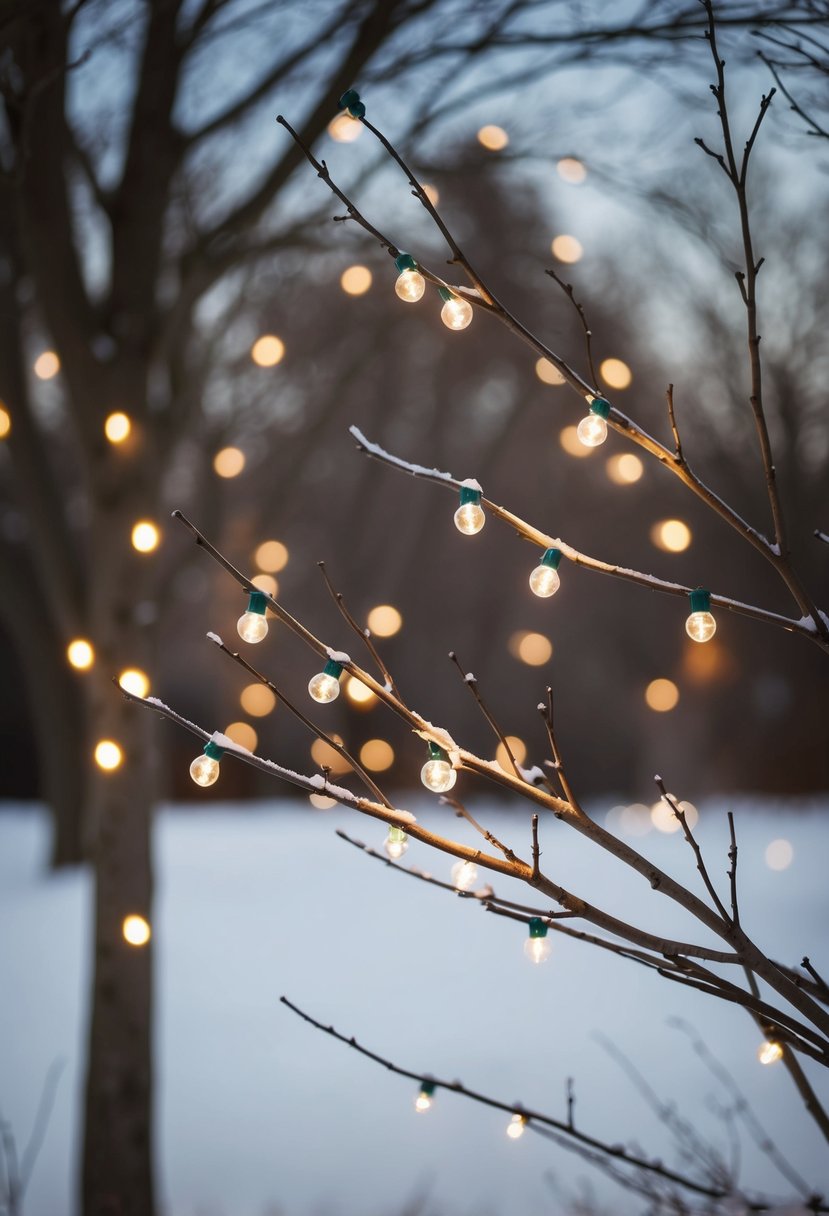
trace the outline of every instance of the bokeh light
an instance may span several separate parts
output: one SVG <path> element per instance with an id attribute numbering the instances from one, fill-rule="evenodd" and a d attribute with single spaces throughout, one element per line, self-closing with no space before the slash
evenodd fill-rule
<path id="1" fill-rule="evenodd" d="M 554 386 L 559 386 L 565 383 L 564 375 L 546 358 L 539 358 L 535 365 L 535 371 L 537 376 L 543 383 Z"/>
<path id="2" fill-rule="evenodd" d="M 497 125 L 490 124 L 482 127 L 477 133 L 478 142 L 486 149 L 492 151 L 499 151 L 505 148 L 509 142 L 509 138 L 505 130 Z"/>
<path id="3" fill-rule="evenodd" d="M 108 441 L 114 445 L 122 443 L 129 437 L 131 430 L 131 421 L 128 415 L 120 410 L 107 415 L 104 425 L 104 433 Z"/>
<path id="4" fill-rule="evenodd" d="M 558 174 L 562 179 L 570 184 L 580 184 L 586 179 L 587 173 L 586 168 L 582 162 L 575 158 L 569 157 L 561 158 L 557 163 L 556 168 Z"/>
<path id="5" fill-rule="evenodd" d="M 632 372 L 625 362 L 617 358 L 606 358 L 600 365 L 599 369 L 601 377 L 608 386 L 620 390 L 627 388 L 632 383 Z"/>
<path id="6" fill-rule="evenodd" d="M 334 776 L 341 775 L 351 770 L 351 766 L 345 758 L 326 742 L 318 738 L 312 744 L 310 750 L 312 758 L 320 768 L 328 768 Z M 343 742 L 342 737 L 336 734 L 331 734 L 331 738 L 341 746 Z"/>
<path id="7" fill-rule="evenodd" d="M 681 824 L 671 806 L 663 799 L 661 799 L 650 808 L 650 816 L 652 824 L 657 830 L 666 834 L 670 834 L 681 830 Z M 672 794 L 671 797 L 684 815 L 688 826 L 692 830 L 698 821 L 699 817 L 696 807 L 690 802 L 677 800 Z"/>
<path id="8" fill-rule="evenodd" d="M 507 735 L 506 740 L 517 764 L 521 765 L 526 758 L 527 749 L 523 740 L 517 736 Z M 496 762 L 506 771 L 513 775 L 514 771 L 506 749 L 503 744 L 499 742 L 495 755 Z"/>
<path id="9" fill-rule="evenodd" d="M 676 553 L 685 551 L 691 545 L 692 535 L 690 528 L 683 521 L 676 519 L 667 519 L 655 523 L 650 530 L 650 539 L 653 544 L 664 551 Z"/>
<path id="10" fill-rule="evenodd" d="M 584 446 L 578 436 L 578 428 L 573 424 L 562 429 L 559 435 L 559 442 L 562 448 L 570 455 L 580 459 L 588 457 L 597 450 L 595 447 Z"/>
<path id="11" fill-rule="evenodd" d="M 5 439 L 9 434 L 11 430 L 11 417 L 4 405 L 0 404 L 0 440 Z"/>
<path id="12" fill-rule="evenodd" d="M 103 739 L 98 742 L 94 750 L 94 759 L 99 768 L 105 771 L 113 771 L 119 767 L 123 759 L 123 752 L 118 743 L 109 739 Z"/>
<path id="13" fill-rule="evenodd" d="M 394 635 L 402 628 L 403 618 L 399 611 L 391 605 L 383 604 L 371 609 L 367 617 L 367 626 L 371 632 L 379 637 L 389 637 Z"/>
<path id="14" fill-rule="evenodd" d="M 644 694 L 646 703 L 650 709 L 656 712 L 668 712 L 674 709 L 679 701 L 679 691 L 677 685 L 671 680 L 664 678 L 658 678 L 648 683 Z"/>
<path id="15" fill-rule="evenodd" d="M 260 337 L 256 340 L 251 349 L 251 358 L 258 367 L 269 368 L 275 366 L 281 361 L 285 353 L 285 346 L 281 339 L 274 335 L 268 334 Z"/>
<path id="16" fill-rule="evenodd" d="M 235 743 L 251 752 L 255 752 L 258 742 L 258 735 L 255 729 L 248 723 L 241 721 L 236 721 L 228 725 L 225 729 L 224 734 Z"/>
<path id="17" fill-rule="evenodd" d="M 34 373 L 40 380 L 49 380 L 55 377 L 60 370 L 60 361 L 58 356 L 55 351 L 48 350 L 41 353 L 36 359 L 33 366 Z"/>
<path id="18" fill-rule="evenodd" d="M 251 583 L 257 588 L 273 598 L 277 597 L 279 589 L 279 585 L 277 579 L 271 575 L 263 573 L 259 573 L 251 579 Z"/>
<path id="19" fill-rule="evenodd" d="M 252 717 L 263 717 L 271 713 L 276 705 L 276 698 L 271 689 L 261 683 L 253 683 L 245 687 L 240 694 L 240 704 L 244 711 Z"/>
<path id="20" fill-rule="evenodd" d="M 137 668 L 129 668 L 122 671 L 117 679 L 121 688 L 134 695 L 143 698 L 148 695 L 150 688 L 149 678 L 145 672 Z"/>
<path id="21" fill-rule="evenodd" d="M 362 265 L 353 265 L 344 270 L 340 279 L 341 288 L 347 295 L 358 296 L 365 294 L 370 289 L 373 277 L 370 269 Z"/>
<path id="22" fill-rule="evenodd" d="M 561 234 L 552 239 L 551 250 L 555 258 L 563 263 L 573 264 L 579 261 L 583 255 L 583 247 L 579 240 L 571 235 Z"/>
<path id="23" fill-rule="evenodd" d="M 361 708 L 367 708 L 377 700 L 376 694 L 360 680 L 354 676 L 348 676 L 345 683 L 345 689 L 347 697 L 357 706 Z"/>
<path id="24" fill-rule="evenodd" d="M 635 455 L 631 453 L 623 453 L 609 458 L 606 463 L 606 470 L 608 478 L 616 484 L 621 485 L 633 484 L 641 479 L 644 469 L 642 461 Z"/>
<path id="25" fill-rule="evenodd" d="M 394 750 L 388 742 L 382 739 L 376 738 L 367 741 L 361 748 L 359 754 L 362 765 L 370 771 L 379 772 L 385 771 L 391 767 L 394 762 L 395 756 Z"/>
<path id="26" fill-rule="evenodd" d="M 131 541 L 133 548 L 142 553 L 148 553 L 154 551 L 158 545 L 160 540 L 159 530 L 153 522 L 146 520 L 140 520 L 133 526 L 131 534 Z"/>
<path id="27" fill-rule="evenodd" d="M 335 799 L 321 794 L 313 793 L 309 795 L 309 803 L 317 809 L 324 810 L 334 808 L 337 804 Z"/>
<path id="28" fill-rule="evenodd" d="M 769 843 L 765 851 L 765 860 L 769 870 L 780 871 L 787 869 L 791 864 L 794 856 L 794 850 L 791 842 L 783 838 L 778 838 Z"/>
<path id="29" fill-rule="evenodd" d="M 533 631 L 519 631 L 512 634 L 508 643 L 509 652 L 516 658 L 530 666 L 541 666 L 548 662 L 552 656 L 553 646 L 549 638 L 541 633 Z"/>
<path id="30" fill-rule="evenodd" d="M 433 207 L 438 207 L 440 197 L 437 188 L 430 184 L 422 183 L 421 185 L 423 190 Z"/>
<path id="31" fill-rule="evenodd" d="M 271 574 L 279 572 L 288 564 L 289 554 L 287 547 L 281 542 L 277 540 L 269 540 L 260 544 L 255 551 L 254 558 L 255 563 L 261 570 Z"/>
<path id="32" fill-rule="evenodd" d="M 88 670 L 94 662 L 94 648 L 88 640 L 80 638 L 75 638 L 68 644 L 66 652 L 70 665 L 77 670 Z"/>
<path id="33" fill-rule="evenodd" d="M 136 914 L 130 914 L 123 919 L 122 926 L 122 934 L 125 941 L 131 946 L 138 947 L 146 945 L 151 937 L 151 928 L 149 923 L 143 916 Z"/>
<path id="34" fill-rule="evenodd" d="M 329 123 L 327 129 L 329 134 L 335 141 L 347 143 L 355 141 L 362 134 L 362 125 L 360 121 L 351 117 L 347 112 L 343 111 L 334 117 Z"/>
<path id="35" fill-rule="evenodd" d="M 760 1045 L 757 1055 L 761 1064 L 766 1065 L 770 1065 L 775 1063 L 782 1059 L 784 1053 L 781 1044 L 774 1040 L 767 1040 Z"/>

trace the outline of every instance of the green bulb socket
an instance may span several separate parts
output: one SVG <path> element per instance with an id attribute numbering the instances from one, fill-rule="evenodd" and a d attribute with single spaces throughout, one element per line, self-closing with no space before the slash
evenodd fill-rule
<path id="1" fill-rule="evenodd" d="M 428 745 L 429 761 L 443 761 L 448 762 L 449 759 L 448 754 L 444 749 L 437 744 L 429 740 Z"/>
<path id="2" fill-rule="evenodd" d="M 438 288 L 439 294 L 444 301 L 447 301 L 458 298 L 452 291 L 445 287 L 442 286 Z"/>
<path id="3" fill-rule="evenodd" d="M 339 109 L 349 109 L 360 102 L 360 97 L 358 92 L 352 88 L 343 93 L 338 102 Z"/>
<path id="4" fill-rule="evenodd" d="M 609 416 L 611 411 L 611 406 L 608 401 L 601 397 L 595 397 L 591 402 L 589 408 L 590 412 L 599 416 L 606 420 Z"/>
<path id="5" fill-rule="evenodd" d="M 331 676 L 338 680 L 343 670 L 343 665 L 333 660 L 329 659 L 326 663 L 323 670 L 323 674 Z"/>
<path id="6" fill-rule="evenodd" d="M 547 937 L 548 928 L 541 918 L 534 917 L 529 920 L 529 936 L 531 939 Z"/>
<path id="7" fill-rule="evenodd" d="M 218 761 L 222 758 L 225 752 L 225 749 L 219 746 L 211 739 L 204 747 L 204 754 L 210 758 Z"/>
<path id="8" fill-rule="evenodd" d="M 420 1087 L 420 1094 L 430 1097 L 434 1094 L 436 1087 L 436 1082 L 428 1080 L 422 1080 Z"/>
<path id="9" fill-rule="evenodd" d="M 689 593 L 690 604 L 692 613 L 703 612 L 710 612 L 710 592 L 700 587 Z"/>
<path id="10" fill-rule="evenodd" d="M 403 829 L 392 825 L 389 829 L 388 840 L 393 843 L 404 843 L 408 840 L 407 835 Z"/>
<path id="11" fill-rule="evenodd" d="M 561 550 L 554 548 L 548 548 L 543 555 L 540 564 L 556 570 L 560 563 L 562 555 Z"/>
<path id="12" fill-rule="evenodd" d="M 460 489 L 460 506 L 472 503 L 480 506 L 482 495 L 482 491 L 473 489 L 469 487 L 463 486 Z"/>
<path id="13" fill-rule="evenodd" d="M 416 260 L 409 254 L 401 251 L 395 260 L 395 265 L 399 273 L 409 270 L 416 271 L 418 268 Z"/>
<path id="14" fill-rule="evenodd" d="M 258 591 L 249 592 L 249 599 L 247 611 L 256 614 L 265 615 L 267 606 L 267 598 L 264 592 Z"/>

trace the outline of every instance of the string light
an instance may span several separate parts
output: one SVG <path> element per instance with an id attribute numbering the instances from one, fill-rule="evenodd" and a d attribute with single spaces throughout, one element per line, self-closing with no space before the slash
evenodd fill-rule
<path id="1" fill-rule="evenodd" d="M 451 876 L 454 887 L 459 891 L 468 891 L 472 889 L 477 879 L 478 875 L 477 867 L 472 862 L 464 860 L 460 860 L 453 865 L 451 869 Z"/>
<path id="2" fill-rule="evenodd" d="M 415 1099 L 415 1110 L 419 1113 L 423 1113 L 429 1110 L 433 1104 L 433 1097 L 436 1086 L 432 1081 L 425 1080 L 421 1082 L 420 1089 Z"/>
<path id="3" fill-rule="evenodd" d="M 409 846 L 409 838 L 403 829 L 392 826 L 384 843 L 384 850 L 389 858 L 394 861 L 399 860 L 407 850 Z"/>
<path id="4" fill-rule="evenodd" d="M 716 630 L 716 621 L 710 611 L 710 593 L 701 587 L 689 593 L 691 612 L 686 621 L 686 632 L 693 641 L 700 643 L 708 642 L 713 636 Z"/>
<path id="5" fill-rule="evenodd" d="M 418 269 L 416 261 L 410 254 L 401 252 L 395 260 L 395 265 L 399 273 L 395 283 L 395 291 L 398 297 L 405 302 L 417 302 L 424 296 L 426 281 Z"/>
<path id="6" fill-rule="evenodd" d="M 322 672 L 312 677 L 308 686 L 309 693 L 314 700 L 321 704 L 326 704 L 332 702 L 339 696 L 340 690 L 339 678 L 343 669 L 341 664 L 333 660 L 329 659 Z"/>
<path id="7" fill-rule="evenodd" d="M 509 1138 L 515 1140 L 519 1139 L 523 1134 L 525 1130 L 527 1121 L 525 1116 L 518 1114 L 514 1114 L 506 1128 L 506 1133 Z"/>
<path id="8" fill-rule="evenodd" d="M 460 505 L 454 515 L 454 522 L 459 531 L 466 535 L 473 535 L 477 533 L 483 528 L 487 518 L 481 505 L 482 492 L 476 483 L 462 485 L 460 489 Z"/>
<path id="9" fill-rule="evenodd" d="M 760 1046 L 758 1050 L 758 1059 L 762 1065 L 769 1065 L 777 1062 L 782 1058 L 784 1053 L 782 1045 L 777 1040 L 766 1040 Z"/>
<path id="10" fill-rule="evenodd" d="M 547 926 L 540 917 L 532 917 L 529 922 L 529 935 L 524 944 L 524 954 L 537 966 L 549 958 L 553 947 L 550 942 L 546 940 L 548 931 Z"/>
<path id="11" fill-rule="evenodd" d="M 589 412 L 578 424 L 577 432 L 578 438 L 583 445 L 589 447 L 595 447 L 604 442 L 607 436 L 607 421 L 611 408 L 610 403 L 601 397 L 588 396 Z"/>
<path id="12" fill-rule="evenodd" d="M 197 785 L 207 787 L 215 783 L 220 773 L 220 766 L 219 762 L 224 753 L 224 749 L 219 746 L 211 739 L 204 747 L 203 754 L 196 757 L 192 762 L 189 769 L 190 776 Z"/>
<path id="13" fill-rule="evenodd" d="M 442 321 L 447 328 L 454 331 L 459 331 L 468 327 L 472 320 L 473 310 L 468 301 L 457 296 L 447 288 L 439 287 L 439 293 L 444 302 L 440 315 Z"/>
<path id="14" fill-rule="evenodd" d="M 560 550 L 556 548 L 548 548 L 544 553 L 539 564 L 531 573 L 529 579 L 529 584 L 532 591 L 537 597 L 546 598 L 552 596 L 559 589 L 560 581 L 557 569 L 562 555 Z"/>
<path id="15" fill-rule="evenodd" d="M 249 592 L 249 600 L 247 609 L 239 618 L 237 624 L 237 630 L 240 637 L 245 641 L 252 644 L 262 641 L 268 633 L 268 623 L 265 615 L 267 603 L 265 594 L 261 591 Z"/>
<path id="16" fill-rule="evenodd" d="M 428 745 L 429 758 L 421 770 L 421 782 L 430 790 L 436 793 L 444 793 L 453 788 L 457 779 L 457 773 L 449 761 L 447 752 L 437 744 L 430 741 Z"/>

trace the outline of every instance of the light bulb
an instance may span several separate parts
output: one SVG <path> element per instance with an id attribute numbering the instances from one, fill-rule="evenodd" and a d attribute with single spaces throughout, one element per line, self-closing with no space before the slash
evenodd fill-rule
<path id="1" fill-rule="evenodd" d="M 195 758 L 192 762 L 189 769 L 190 775 L 194 782 L 200 786 L 207 787 L 215 783 L 220 774 L 220 766 L 219 762 L 225 750 L 210 740 L 205 746 L 203 753 Z"/>
<path id="2" fill-rule="evenodd" d="M 477 867 L 470 861 L 461 860 L 455 863 L 452 867 L 451 872 L 452 882 L 455 888 L 460 891 L 468 891 L 472 889 L 477 879 L 478 875 Z"/>
<path id="3" fill-rule="evenodd" d="M 476 487 L 477 482 L 472 485 L 462 485 L 460 489 L 460 505 L 454 515 L 454 522 L 459 531 L 466 535 L 473 535 L 477 533 L 485 526 L 486 516 L 481 505 L 482 491 Z"/>
<path id="4" fill-rule="evenodd" d="M 266 596 L 260 591 L 254 591 L 249 593 L 248 609 L 239 617 L 237 624 L 237 631 L 242 639 L 250 643 L 259 643 L 267 635 L 269 626 L 266 617 Z"/>
<path id="5" fill-rule="evenodd" d="M 400 273 L 395 283 L 395 290 L 398 297 L 405 302 L 417 302 L 424 296 L 426 283 L 424 278 L 417 268 L 417 264 L 414 258 L 409 254 L 401 252 L 395 260 L 395 265 Z"/>
<path id="6" fill-rule="evenodd" d="M 539 564 L 532 572 L 529 579 L 529 585 L 534 594 L 542 598 L 550 597 L 559 589 L 560 581 L 557 569 L 561 559 L 561 551 L 555 548 L 550 548 L 545 551 Z"/>
<path id="7" fill-rule="evenodd" d="M 414 1105 L 417 1112 L 422 1113 L 429 1110 L 433 1103 L 433 1097 L 435 1086 L 434 1082 L 423 1081 L 420 1090 L 415 1099 Z"/>
<path id="8" fill-rule="evenodd" d="M 519 1114 L 514 1114 L 506 1128 L 506 1133 L 509 1138 L 516 1140 L 523 1135 L 526 1125 L 526 1118 Z"/>
<path id="9" fill-rule="evenodd" d="M 524 954 L 536 965 L 541 964 L 550 956 L 552 949 L 551 943 L 547 939 L 547 926 L 541 918 L 533 917 L 529 922 L 529 935 L 524 944 Z"/>
<path id="10" fill-rule="evenodd" d="M 709 641 L 713 636 L 716 630 L 716 620 L 710 612 L 710 593 L 702 588 L 698 588 L 689 594 L 691 612 L 686 621 L 686 631 L 689 637 L 695 642 L 702 643 Z"/>
<path id="11" fill-rule="evenodd" d="M 464 330 L 471 323 L 473 315 L 473 309 L 467 300 L 450 294 L 443 304 L 440 316 L 445 326 L 454 331 Z M 442 294 L 445 289 L 440 289 Z"/>
<path id="12" fill-rule="evenodd" d="M 457 779 L 457 773 L 449 761 L 447 753 L 438 745 L 431 742 L 428 745 L 429 758 L 421 770 L 421 779 L 426 788 L 436 793 L 444 793 L 453 788 Z"/>
<path id="13" fill-rule="evenodd" d="M 322 671 L 313 677 L 308 684 L 308 691 L 312 698 L 319 703 L 324 704 L 332 702 L 339 696 L 340 690 L 339 678 L 343 669 L 342 665 L 330 659 Z"/>
<path id="14" fill-rule="evenodd" d="M 783 1056 L 783 1049 L 780 1043 L 774 1040 L 766 1040 L 760 1046 L 758 1050 L 758 1059 L 762 1064 L 767 1065 L 778 1062 Z"/>
<path id="15" fill-rule="evenodd" d="M 580 442 L 587 447 L 595 447 L 604 442 L 607 436 L 607 420 L 611 408 L 610 404 L 602 397 L 588 397 L 590 411 L 580 422 L 577 429 L 577 435 Z"/>
<path id="16" fill-rule="evenodd" d="M 384 850 L 389 858 L 394 861 L 399 860 L 407 850 L 409 846 L 408 836 L 402 829 L 392 826 L 384 843 Z"/>

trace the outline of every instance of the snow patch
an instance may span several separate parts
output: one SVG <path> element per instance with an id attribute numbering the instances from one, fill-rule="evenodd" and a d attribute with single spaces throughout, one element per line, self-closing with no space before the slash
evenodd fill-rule
<path id="1" fill-rule="evenodd" d="M 221 732 L 215 731 L 211 737 L 211 742 L 225 751 L 234 752 L 249 756 L 255 755 L 251 751 Z"/>
<path id="2" fill-rule="evenodd" d="M 214 643 L 219 646 L 223 646 L 223 641 L 221 637 L 215 633 L 208 631 L 206 635 L 208 639 Z"/>
<path id="3" fill-rule="evenodd" d="M 350 657 L 346 652 L 333 650 L 327 647 L 326 648 L 326 653 L 329 659 L 330 660 L 344 666 L 351 663 L 352 661 Z"/>
<path id="4" fill-rule="evenodd" d="M 379 445 L 368 440 L 356 425 L 351 425 L 349 429 L 349 433 L 365 451 L 393 465 L 417 476 L 422 476 L 432 479 L 443 480 L 453 484 L 458 484 L 452 474 L 435 468 L 430 469 L 420 465 L 408 462 L 389 453 Z"/>
<path id="5" fill-rule="evenodd" d="M 480 484 L 475 478 L 467 478 L 460 482 L 461 486 L 479 493 L 483 492 Z"/>

